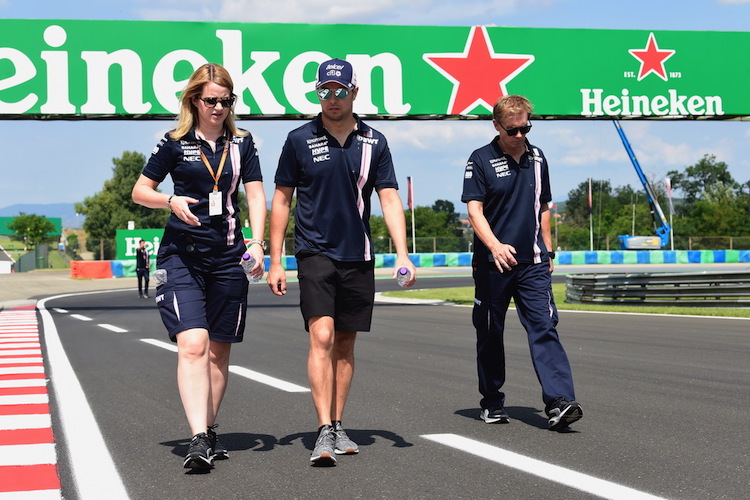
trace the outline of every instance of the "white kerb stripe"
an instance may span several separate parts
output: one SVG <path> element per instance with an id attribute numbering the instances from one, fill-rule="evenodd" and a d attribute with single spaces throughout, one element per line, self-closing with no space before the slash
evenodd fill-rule
<path id="1" fill-rule="evenodd" d="M 42 443 L 40 444 L 10 445 L 0 446 L 0 466 L 21 466 L 47 464 L 57 464 L 55 449 L 55 445 L 51 443 Z"/>
<path id="2" fill-rule="evenodd" d="M 44 373 L 44 366 L 24 366 L 22 367 L 0 367 L 0 375 L 30 374 Z"/>
<path id="3" fill-rule="evenodd" d="M 51 426 L 51 418 L 50 414 L 29 414 L 27 415 L 0 415 L 0 431 L 7 430 L 29 429 L 50 428 Z"/>
<path id="4" fill-rule="evenodd" d="M 0 353 L 5 355 L 9 355 L 16 354 L 12 351 L 15 349 L 33 348 L 35 347 L 40 348 L 41 346 L 39 342 L 13 342 L 11 343 L 0 343 Z"/>
<path id="5" fill-rule="evenodd" d="M 5 380 L 0 380 L 0 388 L 7 388 L 30 387 L 42 387 L 47 385 L 47 379 L 37 379 L 27 379 Z"/>
<path id="6" fill-rule="evenodd" d="M 453 434 L 432 434 L 420 436 L 422 437 L 503 465 L 598 496 L 603 498 L 621 500 L 658 500 L 662 498 L 653 495 L 565 468 L 554 465 L 474 440 Z"/>
<path id="7" fill-rule="evenodd" d="M 7 356 L 23 356 L 32 355 L 41 356 L 41 345 L 37 344 L 38 347 L 35 349 L 18 349 L 10 350 L 6 351 L 0 348 L 0 356 L 4 359 L 11 359 Z"/>
<path id="8" fill-rule="evenodd" d="M 51 489 L 49 490 L 36 490 L 13 492 L 0 492 L 0 500 L 63 500 L 60 489 Z"/>
<path id="9" fill-rule="evenodd" d="M 0 396 L 0 405 L 8 405 L 31 404 L 43 404 L 49 402 L 48 394 L 37 394 L 15 395 L 4 395 Z"/>
<path id="10" fill-rule="evenodd" d="M 24 364 L 35 363 L 40 364 L 43 362 L 41 357 L 20 357 L 16 358 L 10 357 L 0 357 L 0 365 L 7 364 Z"/>

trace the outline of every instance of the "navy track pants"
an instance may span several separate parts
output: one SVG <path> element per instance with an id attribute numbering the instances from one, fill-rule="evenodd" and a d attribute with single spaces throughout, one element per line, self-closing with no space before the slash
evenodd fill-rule
<path id="1" fill-rule="evenodd" d="M 521 324 L 526 331 L 533 365 L 542 389 L 542 399 L 547 406 L 560 396 L 575 401 L 574 386 L 569 362 L 556 330 L 558 315 L 552 294 L 549 267 L 547 261 L 539 264 L 519 264 L 509 271 L 499 272 L 493 263 L 475 263 L 473 273 L 475 284 L 475 300 L 473 312 L 473 323 L 476 329 L 477 341 L 477 365 L 482 409 L 505 405 L 505 393 L 501 391 L 506 379 L 504 342 L 504 323 L 510 300 L 513 298 Z"/>

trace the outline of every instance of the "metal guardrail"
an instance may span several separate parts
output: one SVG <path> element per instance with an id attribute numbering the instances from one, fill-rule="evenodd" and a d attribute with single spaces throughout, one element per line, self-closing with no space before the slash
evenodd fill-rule
<path id="1" fill-rule="evenodd" d="M 728 271 L 723 272 L 673 273 L 647 273 L 571 274 L 566 277 L 566 302 L 584 303 L 651 305 L 720 307 L 725 306 L 750 306 L 750 271 Z"/>

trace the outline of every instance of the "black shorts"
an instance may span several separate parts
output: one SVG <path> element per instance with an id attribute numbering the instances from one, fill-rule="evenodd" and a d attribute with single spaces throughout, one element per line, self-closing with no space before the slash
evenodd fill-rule
<path id="1" fill-rule="evenodd" d="M 300 292 L 300 306 L 305 325 L 305 329 L 309 331 L 308 323 L 311 318 L 319 316 L 331 316 L 334 320 L 334 328 L 338 331 L 370 331 L 374 301 L 374 261 L 358 262 L 346 262 L 336 261 L 323 254 L 306 251 L 301 251 L 296 254 Z"/>
<path id="2" fill-rule="evenodd" d="M 197 252 L 186 249 L 184 245 L 176 244 L 163 245 L 160 249 L 157 261 L 157 268 L 167 270 L 167 281 L 156 288 L 156 302 L 163 322 L 172 341 L 176 341 L 176 334 L 186 330 L 196 328 L 208 330 L 210 340 L 229 343 L 242 342 L 246 318 L 248 283 L 239 261 L 245 245 L 240 242 L 241 247 L 209 252 Z"/>

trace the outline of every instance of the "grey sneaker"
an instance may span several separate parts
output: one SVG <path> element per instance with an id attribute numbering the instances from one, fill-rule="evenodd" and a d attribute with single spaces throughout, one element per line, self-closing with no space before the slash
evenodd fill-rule
<path id="1" fill-rule="evenodd" d="M 341 455 L 356 454 L 359 452 L 358 445 L 351 440 L 347 435 L 342 426 L 341 421 L 333 421 L 333 427 L 335 434 L 335 438 L 334 453 Z"/>
<path id="2" fill-rule="evenodd" d="M 322 425 L 318 431 L 318 435 L 310 460 L 314 465 L 321 466 L 334 466 L 336 462 L 334 450 L 335 431 L 331 425 Z"/>
<path id="3" fill-rule="evenodd" d="M 582 418 L 583 414 L 581 405 L 575 401 L 569 401 L 562 397 L 557 399 L 546 407 L 546 412 L 549 418 L 548 425 L 549 430 L 556 431 L 565 429 L 571 424 Z"/>
<path id="4" fill-rule="evenodd" d="M 221 460 L 228 459 L 228 451 L 224 445 L 218 440 L 217 434 L 215 430 L 219 425 L 215 424 L 207 428 L 207 433 L 215 455 L 215 460 Z"/>

